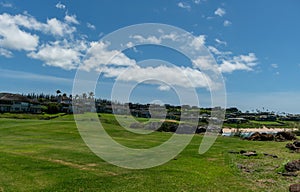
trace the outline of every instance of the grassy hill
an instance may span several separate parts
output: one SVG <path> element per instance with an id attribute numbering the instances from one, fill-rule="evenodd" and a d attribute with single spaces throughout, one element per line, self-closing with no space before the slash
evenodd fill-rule
<path id="1" fill-rule="evenodd" d="M 284 177 L 276 173 L 282 170 L 285 163 L 291 160 L 299 158 L 299 154 L 290 153 L 285 147 L 286 142 L 261 142 L 247 141 L 229 137 L 219 137 L 211 149 L 203 155 L 198 155 L 198 148 L 203 136 L 195 135 L 192 141 L 182 153 L 164 165 L 144 170 L 133 170 L 121 168 L 107 163 L 91 152 L 81 138 L 71 115 L 66 115 L 50 120 L 24 119 L 18 119 L 0 118 L 0 191 L 97 191 L 287 191 L 289 184 L 299 182 L 299 177 Z M 119 126 L 114 118 L 110 115 L 102 114 L 100 118 L 108 133 L 119 142 L 129 147 L 146 148 L 158 145 L 170 137 L 172 133 L 155 132 L 148 135 L 139 135 L 130 133 Z M 255 157 L 245 157 L 238 154 L 229 154 L 231 150 L 235 151 L 244 150 L 256 150 L 259 155 Z M 276 154 L 279 158 L 265 156 L 261 153 Z M 237 167 L 246 167 L 248 171 L 246 171 Z"/>

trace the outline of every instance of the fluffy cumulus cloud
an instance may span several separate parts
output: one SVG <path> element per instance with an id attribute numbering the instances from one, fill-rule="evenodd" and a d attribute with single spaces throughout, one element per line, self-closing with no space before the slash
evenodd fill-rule
<path id="1" fill-rule="evenodd" d="M 37 21 L 33 16 L 17 14 L 19 15 L 11 15 L 6 13 L 0 14 L 0 45 L 5 48 L 9 49 L 30 51 L 35 49 L 38 45 L 39 41 L 39 37 L 35 34 L 31 34 L 33 33 L 28 30 L 42 31 L 41 32 L 57 36 L 62 36 L 66 35 L 71 34 L 76 31 L 76 28 L 71 26 L 56 19 L 57 18 L 48 19 L 46 23 L 42 23 Z"/>
<path id="2" fill-rule="evenodd" d="M 211 56 L 199 56 L 199 57 L 193 60 L 192 61 L 193 65 L 196 67 L 201 69 L 202 70 L 214 70 L 218 69 L 218 65 L 217 67 L 216 62 Z"/>
<path id="3" fill-rule="evenodd" d="M 12 53 L 12 52 L 3 48 L 0 48 L 0 55 L 6 57 L 7 58 L 11 58 L 13 54 Z"/>
<path id="4" fill-rule="evenodd" d="M 55 18 L 52 18 L 47 20 L 47 24 L 44 24 L 44 29 L 41 30 L 47 32 L 48 32 L 54 35 L 61 36 L 68 35 L 66 34 L 71 34 L 76 31 L 76 28 L 71 26 L 67 24 L 62 22 Z"/>
<path id="5" fill-rule="evenodd" d="M 12 16 L 8 14 L 5 13 L 0 15 L 0 43 L 1 47 L 7 49 L 20 50 L 24 50 L 28 51 L 33 50 L 37 47 L 39 41 L 39 37 L 38 36 L 25 31 L 19 28 L 21 27 L 18 26 L 23 26 L 28 28 L 28 23 L 32 21 L 31 20 L 25 21 L 24 17 L 20 15 Z M 36 24 L 35 22 L 34 25 Z"/>
<path id="6" fill-rule="evenodd" d="M 82 51 L 83 51 L 87 48 L 86 47 L 83 42 L 69 43 L 66 40 L 62 42 L 57 41 L 48 43 L 41 46 L 38 51 L 29 53 L 28 56 L 32 58 L 42 60 L 46 65 L 50 66 L 59 67 L 66 70 L 69 70 L 77 68 L 81 61 Z"/>
<path id="7" fill-rule="evenodd" d="M 171 87 L 167 85 L 160 85 L 158 88 L 158 90 L 163 91 L 167 91 L 171 90 Z"/>
<path id="8" fill-rule="evenodd" d="M 257 60 L 258 60 L 255 54 L 253 53 L 249 53 L 248 55 L 244 55 L 234 56 L 233 58 L 225 60 L 226 59 L 223 59 L 220 65 L 220 70 L 224 73 L 232 73 L 233 71 L 240 70 L 252 71 L 254 66 L 258 65 L 257 64 Z"/>
<path id="9" fill-rule="evenodd" d="M 226 14 L 226 13 L 225 9 L 221 8 L 217 8 L 219 9 L 215 10 L 214 14 L 219 16 L 222 17 Z"/>
<path id="10" fill-rule="evenodd" d="M 209 88 L 216 89 L 218 86 L 207 76 L 199 70 L 188 67 L 170 66 L 172 67 L 166 66 L 147 67 L 143 67 L 136 65 L 130 67 L 124 68 L 117 68 L 104 66 L 101 71 L 105 77 L 116 78 L 119 80 L 126 82 L 139 82 L 147 80 L 153 80 L 163 82 L 170 85 L 183 87 L 196 88 Z M 167 88 L 159 84 L 159 89 L 167 90 Z M 154 84 L 153 81 L 148 81 L 148 83 Z"/>
<path id="11" fill-rule="evenodd" d="M 205 35 L 198 35 L 200 36 L 196 36 L 193 40 L 192 39 L 191 46 L 197 50 L 200 50 L 201 47 L 204 46 L 206 38 Z"/>
<path id="12" fill-rule="evenodd" d="M 234 56 L 233 53 L 221 51 L 212 46 L 207 46 L 209 51 L 216 57 L 216 61 L 210 56 L 200 56 L 192 60 L 193 67 L 173 66 L 151 66 L 143 67 L 138 65 L 135 60 L 129 57 L 121 51 L 110 48 L 110 42 L 96 41 L 98 42 L 90 42 L 84 37 L 77 35 L 75 25 L 81 25 L 75 15 L 70 15 L 66 14 L 63 20 L 59 20 L 56 18 L 50 18 L 43 22 L 38 21 L 33 17 L 27 14 L 11 15 L 3 12 L 0 16 L 0 56 L 9 58 L 13 56 L 13 50 L 22 50 L 27 52 L 27 56 L 33 59 L 41 60 L 45 65 L 49 66 L 58 67 L 67 70 L 77 69 L 78 68 L 87 71 L 95 70 L 103 73 L 104 77 L 117 79 L 129 82 L 129 81 L 138 82 L 148 79 L 158 80 L 166 84 L 160 84 L 156 82 L 159 90 L 164 91 L 170 90 L 169 86 L 177 86 L 197 88 L 209 88 L 214 89 L 218 87 L 212 80 L 197 68 L 205 70 L 219 70 L 224 73 L 231 73 L 237 70 L 242 70 L 251 71 L 257 63 L 257 59 L 254 53 Z M 198 51 L 206 46 L 206 35 L 199 35 L 194 37 L 184 36 L 180 36 L 175 33 L 166 34 L 161 29 L 157 35 L 144 36 L 139 34 L 130 36 L 132 42 L 129 42 L 123 46 L 130 48 L 139 43 L 160 44 L 165 41 L 180 42 L 186 42 L 186 37 L 188 41 L 186 45 L 187 50 Z M 218 48 L 226 46 L 227 42 L 215 39 Z M 177 5 L 186 9 L 190 9 L 189 5 L 182 2 Z M 46 41 L 39 41 L 44 36 L 50 36 L 54 39 Z M 63 4 L 59 3 L 55 6 L 60 9 L 66 9 Z M 87 22 L 87 27 L 94 30 L 95 26 Z M 225 14 L 225 9 L 224 12 L 218 11 L 217 15 L 222 16 Z M 150 81 L 149 83 L 155 83 Z"/>
<path id="13" fill-rule="evenodd" d="M 152 36 L 144 37 L 140 35 L 135 35 L 131 36 L 131 38 L 136 40 L 140 43 L 144 43 L 155 44 L 159 44 L 161 43 L 161 39 L 155 36 Z"/>
<path id="14" fill-rule="evenodd" d="M 176 33 L 172 33 L 166 34 L 162 31 L 160 31 L 161 33 L 161 35 L 157 36 L 149 36 L 145 37 L 141 35 L 133 35 L 129 37 L 134 40 L 136 43 L 149 44 L 161 44 L 163 40 L 166 40 L 177 41 L 179 37 L 178 36 Z M 128 42 L 131 43 L 133 42 Z"/>
<path id="15" fill-rule="evenodd" d="M 114 78 L 122 81 L 129 82 L 138 82 L 143 81 L 149 79 L 158 80 L 167 84 L 175 86 L 198 88 L 216 88 L 217 86 L 212 80 L 200 71 L 196 69 L 190 67 L 168 66 L 154 66 L 143 67 L 138 65 L 135 60 L 128 57 L 123 53 L 117 50 L 109 50 L 109 42 L 104 42 L 100 41 L 98 42 L 91 42 L 86 52 L 85 58 L 80 66 L 80 69 L 88 71 L 95 70 L 102 73 L 104 77 L 109 78 Z M 131 36 L 138 41 L 145 41 L 147 42 L 155 40 L 154 42 L 164 39 L 174 39 L 174 36 L 170 35 L 162 34 L 162 37 L 155 37 Z M 204 44 L 205 40 L 202 36 L 198 36 L 196 39 L 197 44 L 193 46 L 197 47 Z M 168 91 L 170 88 L 160 84 L 155 83 L 159 85 L 158 89 L 162 91 Z M 126 46 L 130 47 L 133 45 L 130 41 Z M 154 85 L 153 81 L 149 81 Z M 198 59 L 197 62 L 201 62 Z"/>
<path id="16" fill-rule="evenodd" d="M 234 56 L 232 52 L 228 51 L 221 51 L 217 49 L 218 48 L 212 46 L 208 46 L 207 48 L 214 57 L 214 58 L 210 56 L 200 56 L 192 61 L 193 65 L 203 70 L 218 70 L 223 73 L 232 73 L 232 72 L 240 70 L 245 71 L 253 71 L 254 67 L 258 64 L 258 59 L 254 53 L 249 53 L 245 55 L 240 55 Z"/>
<path id="17" fill-rule="evenodd" d="M 76 18 L 76 15 L 70 15 L 66 14 L 65 18 L 64 18 L 67 23 L 70 23 L 77 24 L 78 26 L 79 22 Z"/>
<path id="18" fill-rule="evenodd" d="M 65 20 L 67 22 L 63 22 L 55 18 L 47 19 L 48 20 L 44 23 L 38 21 L 33 17 L 27 14 L 23 14 L 11 15 L 6 13 L 0 14 L 0 44 L 2 48 L 1 51 L 1 55 L 9 58 L 12 54 L 11 50 L 16 50 L 33 51 L 37 49 L 39 42 L 40 37 L 34 33 L 39 32 L 59 37 L 64 37 L 68 35 L 72 35 L 77 29 L 69 24 L 79 24 L 75 16 L 66 15 Z"/>
<path id="19" fill-rule="evenodd" d="M 133 60 L 129 58 L 123 53 L 117 50 L 110 50 L 108 49 L 109 43 L 105 43 L 105 42 L 100 41 L 98 42 L 91 42 L 88 49 L 87 48 L 86 56 L 80 68 L 89 71 L 94 69 L 95 70 L 101 71 L 103 66 L 111 65 L 118 66 L 132 66 L 136 64 L 135 60 Z"/>

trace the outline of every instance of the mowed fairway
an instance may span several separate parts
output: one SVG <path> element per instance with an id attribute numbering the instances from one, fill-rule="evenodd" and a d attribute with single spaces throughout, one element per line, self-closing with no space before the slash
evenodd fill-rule
<path id="1" fill-rule="evenodd" d="M 299 154 L 290 153 L 285 147 L 286 142 L 279 143 L 273 142 L 258 142 L 244 141 L 237 138 L 219 137 L 211 149 L 203 155 L 198 155 L 198 149 L 203 136 L 196 134 L 188 147 L 174 159 L 163 165 L 149 169 L 139 170 L 124 169 L 105 162 L 90 151 L 81 138 L 71 114 L 51 120 L 38 120 L 0 119 L 0 192 L 7 191 L 114 191 L 287 191 L 289 184 L 299 182 L 299 177 L 283 177 L 277 173 L 287 161 L 299 158 Z M 101 118 L 104 126 L 112 137 L 126 146 L 140 148 L 145 148 L 158 145 L 170 137 L 171 133 L 156 132 L 149 135 L 139 135 L 130 133 L 119 126 L 111 115 L 102 114 Z M 228 154 L 229 149 L 238 151 L 242 149 L 249 150 L 256 150 L 259 154 L 265 152 L 275 154 L 280 157 L 276 159 L 262 156 L 247 158 L 234 154 Z M 247 173 L 237 168 L 238 163 L 251 166 L 252 172 Z"/>

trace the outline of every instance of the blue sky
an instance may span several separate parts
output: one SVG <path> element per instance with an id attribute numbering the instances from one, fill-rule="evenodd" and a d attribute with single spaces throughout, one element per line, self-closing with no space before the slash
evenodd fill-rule
<path id="1" fill-rule="evenodd" d="M 193 34 L 203 46 L 207 47 L 214 57 L 225 81 L 228 106 L 236 106 L 244 110 L 260 109 L 264 108 L 274 111 L 281 111 L 293 113 L 300 113 L 300 93 L 299 89 L 300 75 L 300 34 L 300 2 L 296 0 L 281 0 L 273 1 L 269 0 L 221 1 L 206 0 L 174 1 L 140 1 L 136 0 L 126 1 L 107 0 L 99 1 L 41 1 L 37 0 L 21 1 L 0 0 L 0 72 L 1 92 L 11 92 L 26 93 L 35 92 L 54 93 L 57 89 L 71 94 L 73 81 L 77 68 L 82 65 L 90 68 L 100 68 L 104 65 L 96 66 L 87 60 L 93 59 L 95 52 L 100 53 L 105 57 L 119 50 L 108 50 L 108 45 L 102 42 L 101 38 L 118 29 L 131 25 L 145 23 L 159 23 L 171 25 L 181 28 Z M 209 94 L 198 78 L 193 76 L 199 73 L 188 65 L 194 65 L 182 56 L 169 50 L 153 46 L 138 46 L 123 52 L 113 64 L 117 66 L 131 66 L 144 59 L 152 58 L 165 60 L 176 65 L 183 66 L 182 71 L 191 73 L 197 92 L 201 98 L 200 106 L 210 106 Z M 163 102 L 176 104 L 179 100 L 174 91 L 166 85 L 151 83 L 138 85 L 130 97 L 133 101 L 142 102 L 150 102 L 154 100 L 162 100 Z M 110 98 L 112 85 L 117 77 L 116 74 L 119 67 L 107 69 L 95 91 L 97 97 Z M 171 73 L 164 73 L 160 67 L 152 73 L 159 73 L 166 78 L 170 75 L 180 75 L 175 71 Z M 139 82 L 139 75 L 144 71 L 140 69 L 131 73 L 134 81 Z M 178 79 L 171 80 L 179 86 L 185 83 Z M 144 40 L 148 37 L 143 37 L 135 40 Z"/>

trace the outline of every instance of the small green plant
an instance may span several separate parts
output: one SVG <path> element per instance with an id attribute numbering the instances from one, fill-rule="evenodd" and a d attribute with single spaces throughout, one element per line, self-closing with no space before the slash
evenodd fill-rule
<path id="1" fill-rule="evenodd" d="M 291 160 L 287 160 L 286 158 L 286 160 L 281 163 L 281 164 L 276 170 L 277 173 L 281 173 L 285 172 L 285 165 Z"/>

